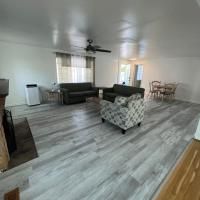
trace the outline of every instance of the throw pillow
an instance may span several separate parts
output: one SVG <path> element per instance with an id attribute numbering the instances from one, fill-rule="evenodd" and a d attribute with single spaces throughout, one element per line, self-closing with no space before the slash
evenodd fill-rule
<path id="1" fill-rule="evenodd" d="M 126 106 L 128 101 L 128 98 L 126 97 L 118 96 L 115 98 L 115 102 L 114 103 L 119 106 Z"/>

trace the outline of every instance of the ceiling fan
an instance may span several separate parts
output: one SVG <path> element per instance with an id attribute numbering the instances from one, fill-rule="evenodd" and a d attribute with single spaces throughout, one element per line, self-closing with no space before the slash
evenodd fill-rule
<path id="1" fill-rule="evenodd" d="M 101 46 L 97 45 L 93 45 L 93 40 L 89 39 L 87 40 L 88 44 L 86 48 L 84 48 L 86 52 L 90 52 L 94 53 L 99 52 L 111 53 L 111 51 L 109 50 L 102 49 Z"/>

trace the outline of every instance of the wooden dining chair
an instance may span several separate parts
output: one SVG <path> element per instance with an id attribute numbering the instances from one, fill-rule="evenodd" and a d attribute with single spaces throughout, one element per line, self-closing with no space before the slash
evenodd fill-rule
<path id="1" fill-rule="evenodd" d="M 150 90 L 149 91 L 148 98 L 150 95 L 150 97 L 154 96 L 152 97 L 158 97 L 160 90 L 158 87 L 161 83 L 160 81 L 151 81 L 153 82 L 149 82 L 149 86 Z"/>
<path id="2" fill-rule="evenodd" d="M 173 86 L 172 93 L 171 95 L 173 96 L 171 97 L 175 99 L 175 95 L 178 84 L 176 83 L 172 83 Z"/>
<path id="3" fill-rule="evenodd" d="M 173 83 L 167 83 L 169 84 L 165 84 L 163 91 L 160 92 L 160 94 L 162 98 L 163 101 L 165 99 L 163 98 L 168 98 L 172 100 L 173 99 L 175 98 L 175 93 L 177 86 L 177 84 Z"/>

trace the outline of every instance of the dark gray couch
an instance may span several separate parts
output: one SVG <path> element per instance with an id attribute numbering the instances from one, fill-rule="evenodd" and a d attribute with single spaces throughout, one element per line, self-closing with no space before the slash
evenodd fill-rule
<path id="1" fill-rule="evenodd" d="M 128 97 L 132 95 L 133 94 L 140 93 L 143 99 L 144 97 L 144 93 L 145 89 L 143 88 L 139 88 L 130 86 L 126 86 L 122 85 L 114 84 L 115 85 L 111 88 L 109 88 L 103 89 L 103 99 L 111 102 L 114 102 L 116 96 L 121 96 Z"/>
<path id="2" fill-rule="evenodd" d="M 62 83 L 59 85 L 61 92 L 62 90 L 63 96 L 63 100 L 64 104 L 71 104 L 76 103 L 83 102 L 89 97 L 97 97 L 99 96 L 99 92 L 98 88 L 93 87 L 92 84 L 93 83 Z"/>

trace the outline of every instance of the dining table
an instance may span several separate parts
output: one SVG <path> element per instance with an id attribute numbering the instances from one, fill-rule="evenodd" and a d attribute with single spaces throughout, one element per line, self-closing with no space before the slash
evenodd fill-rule
<path id="1" fill-rule="evenodd" d="M 160 85 L 156 85 L 155 87 L 159 90 L 164 90 L 169 89 L 169 90 L 173 89 L 173 86 L 171 85 L 164 84 Z"/>

